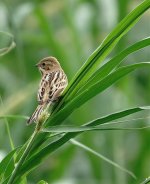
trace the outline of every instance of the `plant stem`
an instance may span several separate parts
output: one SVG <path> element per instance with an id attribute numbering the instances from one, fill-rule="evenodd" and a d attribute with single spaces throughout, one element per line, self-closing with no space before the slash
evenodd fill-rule
<path id="1" fill-rule="evenodd" d="M 18 171 L 20 167 L 23 163 L 28 155 L 30 151 L 34 141 L 38 133 L 39 132 L 35 129 L 30 139 L 24 152 L 20 159 L 16 165 L 16 166 L 13 171 L 11 176 L 8 182 L 8 184 L 13 184 L 14 181 L 16 177 Z"/>
<path id="2" fill-rule="evenodd" d="M 150 177 L 148 177 L 145 181 L 140 184 L 146 184 L 150 183 Z"/>
<path id="3" fill-rule="evenodd" d="M 9 124 L 6 118 L 4 118 L 5 124 L 6 124 L 6 128 L 9 140 L 11 149 L 12 150 L 16 149 L 15 148 L 12 137 L 11 136 L 9 125 Z M 14 163 L 15 165 L 16 154 L 16 152 L 13 157 Z"/>
<path id="4" fill-rule="evenodd" d="M 9 124 L 7 120 L 8 119 L 4 117 L 4 119 L 6 126 L 6 130 L 8 135 L 11 148 L 11 150 L 15 149 L 15 146 L 14 146 L 10 132 Z M 3 109 L 4 107 L 3 101 L 1 95 L 0 97 L 0 101 L 2 105 Z"/>
<path id="5" fill-rule="evenodd" d="M 45 122 L 49 115 L 47 112 L 47 109 L 50 106 L 47 106 L 47 108 L 43 112 L 38 119 L 36 123 L 36 126 L 34 131 L 27 145 L 25 150 L 20 159 L 16 165 L 9 180 L 7 184 L 13 184 L 14 181 L 16 177 L 18 171 L 24 162 L 28 155 L 31 149 L 35 139 L 40 131 L 41 131 L 43 123 Z"/>
<path id="6" fill-rule="evenodd" d="M 12 138 L 10 132 L 9 124 L 7 120 L 5 119 L 4 119 L 6 123 L 6 128 L 9 139 L 10 142 L 11 150 L 14 150 L 15 148 L 14 144 L 13 143 Z"/>

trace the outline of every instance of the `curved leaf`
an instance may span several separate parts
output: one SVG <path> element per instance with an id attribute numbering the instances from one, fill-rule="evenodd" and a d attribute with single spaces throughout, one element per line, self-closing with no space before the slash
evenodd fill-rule
<path id="1" fill-rule="evenodd" d="M 121 52 L 110 60 L 96 71 L 83 87 L 81 87 L 80 91 L 79 89 L 79 93 L 81 91 L 87 90 L 86 89 L 94 84 L 99 80 L 99 81 L 109 74 L 112 70 L 122 62 L 124 58 L 125 58 L 130 54 L 139 50 L 150 45 L 150 38 L 145 38 L 147 39 L 144 39 L 132 45 Z"/>
<path id="2" fill-rule="evenodd" d="M 150 128 L 150 126 L 139 127 L 123 128 L 112 127 L 106 128 L 108 127 L 102 128 L 104 127 L 87 126 L 63 126 L 57 125 L 59 126 L 53 126 L 49 128 L 46 128 L 42 129 L 42 132 L 57 133 L 71 133 L 69 132 L 74 133 L 74 132 L 79 133 L 89 131 L 100 131 L 115 130 L 141 130 Z"/>
<path id="3" fill-rule="evenodd" d="M 4 157 L 4 158 L 0 163 L 0 180 L 1 182 L 4 178 L 3 179 L 4 175 L 4 173 L 6 178 L 7 176 L 6 172 L 7 174 L 9 169 L 10 170 L 12 168 L 8 167 L 10 164 L 10 163 L 13 159 L 14 154 L 15 154 L 18 149 L 17 147 L 16 149 L 12 150 L 9 154 L 8 153 L 6 157 Z"/>
<path id="4" fill-rule="evenodd" d="M 30 118 L 28 116 L 18 115 L 0 115 L 0 119 L 6 118 L 11 119 L 23 119 L 28 120 Z"/>
<path id="5" fill-rule="evenodd" d="M 149 177 L 145 179 L 146 180 L 139 184 L 146 184 L 150 183 L 150 177 Z"/>
<path id="6" fill-rule="evenodd" d="M 0 56 L 2 56 L 6 54 L 12 50 L 16 45 L 14 41 L 14 38 L 12 34 L 6 32 L 0 31 L 0 38 L 1 42 L 0 47 Z"/>

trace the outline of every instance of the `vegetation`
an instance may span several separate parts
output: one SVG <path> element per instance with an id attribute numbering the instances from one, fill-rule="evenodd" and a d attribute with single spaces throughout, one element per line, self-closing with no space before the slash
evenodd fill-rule
<path id="1" fill-rule="evenodd" d="M 146 28 L 149 14 L 147 11 L 150 7 L 150 0 L 143 1 L 138 5 L 137 0 L 133 1 L 136 5 L 129 1 L 117 1 L 116 8 L 113 2 L 106 3 L 97 0 L 89 1 L 61 1 L 59 0 L 53 1 L 34 2 L 14 0 L 16 1 L 0 3 L 0 7 L 2 11 L 2 28 L 0 33 L 1 41 L 1 45 L 0 54 L 1 58 L 0 78 L 1 100 L 0 119 L 1 117 L 1 141 L 0 154 L 4 154 L 3 158 L 0 163 L 0 180 L 2 184 L 52 183 L 63 182 L 67 184 L 87 182 L 91 184 L 102 183 L 112 184 L 120 183 L 124 184 L 129 183 L 148 183 L 150 179 L 145 179 L 150 175 L 148 167 L 149 159 L 149 123 L 149 118 L 148 114 L 150 109 L 149 102 L 149 72 L 150 68 L 148 47 L 150 44 L 149 32 Z M 42 125 L 26 126 L 26 121 L 33 111 L 37 104 L 35 96 L 37 89 L 40 76 L 37 71 L 33 66 L 41 58 L 50 55 L 57 57 L 67 74 L 70 82 L 59 101 L 51 108 L 51 115 L 45 123 L 43 118 Z M 118 18 L 115 14 L 115 7 L 118 13 Z"/>

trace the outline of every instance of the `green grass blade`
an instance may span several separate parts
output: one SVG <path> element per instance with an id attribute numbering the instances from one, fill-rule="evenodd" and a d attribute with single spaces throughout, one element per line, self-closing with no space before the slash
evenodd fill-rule
<path id="1" fill-rule="evenodd" d="M 37 183 L 38 184 L 48 184 L 46 181 L 42 180 Z"/>
<path id="2" fill-rule="evenodd" d="M 128 174 L 134 178 L 135 180 L 136 178 L 136 177 L 132 172 L 121 166 L 115 162 L 109 159 L 103 155 L 99 153 L 85 145 L 73 139 L 70 140 L 70 141 L 72 144 L 77 146 L 85 150 L 86 151 L 87 151 L 93 154 L 103 160 L 117 168 Z"/>
<path id="3" fill-rule="evenodd" d="M 8 118 L 9 119 L 23 119 L 28 120 L 30 118 L 28 116 L 18 115 L 0 115 L 0 119 Z"/>
<path id="4" fill-rule="evenodd" d="M 149 177 L 145 179 L 146 180 L 139 184 L 146 184 L 150 183 L 150 177 Z"/>
<path id="5" fill-rule="evenodd" d="M 12 137 L 10 131 L 9 123 L 6 117 L 5 116 L 4 120 L 6 127 L 6 129 L 8 136 L 10 144 L 11 150 L 14 150 L 15 148 Z M 0 101 L 2 105 L 2 108 L 4 108 L 4 106 L 3 101 L 1 95 L 0 97 Z M 14 162 L 15 160 L 15 156 L 16 156 L 14 153 Z"/>
<path id="6" fill-rule="evenodd" d="M 11 184 L 15 182 L 13 181 L 17 182 L 15 181 L 17 174 L 18 176 L 18 173 L 20 169 L 20 168 L 24 162 L 25 160 L 28 156 L 28 154 L 29 154 L 35 139 L 36 139 L 37 135 L 38 135 L 38 131 L 35 129 L 31 136 L 23 153 L 21 156 L 21 157 L 17 163 L 17 164 L 10 176 L 8 182 L 8 184 Z"/>
<path id="7" fill-rule="evenodd" d="M 121 111 L 113 113 L 103 117 L 97 119 L 93 121 L 89 122 L 83 125 L 86 126 L 96 126 L 104 124 L 107 124 L 112 121 L 125 117 L 138 112 L 145 110 L 150 110 L 150 106 L 145 106 L 141 107 L 137 107 Z"/>
<path id="8" fill-rule="evenodd" d="M 0 31 L 0 34 L 1 44 L 3 44 L 0 49 L 0 56 L 2 56 L 6 54 L 12 50 L 16 45 L 14 41 L 14 38 L 12 34 L 6 32 Z"/>
<path id="9" fill-rule="evenodd" d="M 6 128 L 9 139 L 10 145 L 12 150 L 16 149 L 15 148 L 12 138 L 10 131 L 9 124 L 7 120 L 5 120 L 6 122 L 5 121 L 6 125 Z M 14 154 L 14 158 L 15 160 L 15 156 Z"/>
<path id="10" fill-rule="evenodd" d="M 75 97 L 74 98 L 73 100 L 68 102 L 63 109 L 62 109 L 56 114 L 52 116 L 46 126 L 50 124 L 51 125 L 55 125 L 62 121 L 67 117 L 77 108 L 78 108 L 86 102 L 109 87 L 121 78 L 128 74 L 136 69 L 143 67 L 147 67 L 150 66 L 150 63 L 148 62 L 144 62 L 146 63 L 140 63 L 127 66 L 123 67 L 121 67 L 112 73 L 110 74 L 105 78 L 103 80 L 97 81 L 98 82 L 87 89 L 87 90 L 81 93 Z"/>
<path id="11" fill-rule="evenodd" d="M 11 160 L 13 160 L 13 157 L 16 152 L 18 149 L 17 147 L 16 149 L 12 150 L 9 154 L 8 153 L 6 157 L 4 157 L 4 158 L 0 163 L 0 180 L 1 182 L 4 178 L 3 179 L 4 175 L 5 174 L 6 176 L 5 172 L 6 174 L 8 169 L 9 170 L 11 169 L 7 166 L 10 164 Z"/>
<path id="12" fill-rule="evenodd" d="M 122 62 L 124 58 L 125 58 L 130 54 L 139 50 L 150 45 L 150 38 L 146 38 L 142 40 L 138 42 L 137 42 L 124 50 L 110 60 L 96 71 L 88 81 L 79 91 L 83 91 L 97 82 L 97 80 L 103 79 L 105 77 L 117 66 Z"/>
<path id="13" fill-rule="evenodd" d="M 77 132 L 77 133 L 89 131 L 100 131 L 115 130 L 141 130 L 150 128 L 150 126 L 138 127 L 124 128 L 108 127 L 110 128 L 104 127 L 106 128 L 98 127 L 90 126 L 86 127 L 82 126 L 53 126 L 49 128 L 46 128 L 42 129 L 42 132 L 57 133 L 64 133 L 73 132 L 71 133 Z M 117 123 L 118 122 L 114 123 L 117 124 Z"/>

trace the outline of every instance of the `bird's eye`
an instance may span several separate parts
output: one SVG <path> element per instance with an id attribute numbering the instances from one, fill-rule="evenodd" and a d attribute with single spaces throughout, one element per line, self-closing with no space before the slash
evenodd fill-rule
<path id="1" fill-rule="evenodd" d="M 45 65 L 45 63 L 42 63 L 43 68 Z"/>

